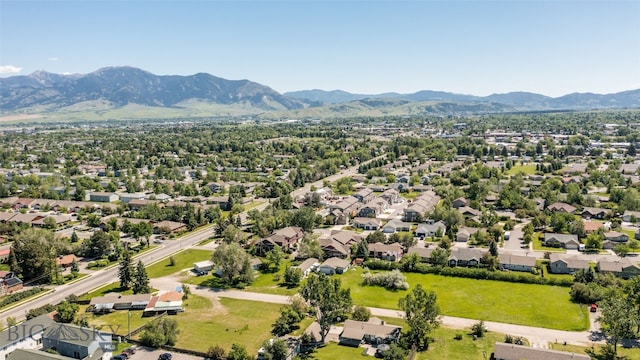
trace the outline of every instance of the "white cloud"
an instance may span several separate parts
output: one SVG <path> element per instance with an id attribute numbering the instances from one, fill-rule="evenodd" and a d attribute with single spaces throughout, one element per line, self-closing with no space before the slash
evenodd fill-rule
<path id="1" fill-rule="evenodd" d="M 60 58 L 58 57 L 51 57 L 47 59 L 49 60 L 47 61 L 56 62 L 60 60 Z"/>
<path id="2" fill-rule="evenodd" d="M 23 68 L 15 66 L 11 65 L 0 65 L 0 74 L 14 74 L 19 73 L 23 70 L 21 69 Z"/>

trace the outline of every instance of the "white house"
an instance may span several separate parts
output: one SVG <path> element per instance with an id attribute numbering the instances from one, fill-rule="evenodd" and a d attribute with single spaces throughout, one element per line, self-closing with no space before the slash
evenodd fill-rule
<path id="1" fill-rule="evenodd" d="M 45 330 L 55 322 L 46 315 L 41 315 L 18 325 L 10 327 L 0 332 L 0 340 L 2 345 L 0 348 L 0 360 L 5 360 L 8 354 L 18 349 L 40 349 L 42 346 L 42 337 Z"/>

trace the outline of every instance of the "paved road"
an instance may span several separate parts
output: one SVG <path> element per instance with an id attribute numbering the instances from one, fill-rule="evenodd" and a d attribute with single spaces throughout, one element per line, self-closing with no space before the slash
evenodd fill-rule
<path id="1" fill-rule="evenodd" d="M 93 272 L 84 278 L 72 284 L 67 284 L 56 287 L 53 293 L 6 310 L 0 313 L 0 324 L 5 324 L 8 317 L 13 317 L 20 321 L 24 320 L 28 310 L 50 304 L 56 304 L 62 301 L 68 296 L 73 294 L 80 295 L 99 287 L 113 282 L 118 281 L 117 266 Z M 135 261 L 141 260 L 146 265 L 167 257 L 183 249 L 191 246 L 214 235 L 214 227 L 207 227 L 207 228 L 193 232 L 177 239 L 165 241 L 163 245 L 158 248 L 146 253 L 134 257 Z M 323 181 L 326 180 L 332 182 L 344 177 L 356 174 L 360 165 L 358 165 L 343 170 L 339 173 L 292 191 L 292 196 L 294 199 L 310 191 L 311 186 L 318 188 L 323 186 Z M 255 208 L 259 211 L 263 210 L 270 204 L 266 202 Z M 382 156 L 371 160 L 361 163 L 364 164 L 384 156 Z M 246 220 L 247 211 L 242 214 Z"/>
<path id="2" fill-rule="evenodd" d="M 0 323 L 5 324 L 8 317 L 14 317 L 19 321 L 23 320 L 28 310 L 48 304 L 55 304 L 62 301 L 68 296 L 72 294 L 80 295 L 98 287 L 117 281 L 118 281 L 118 268 L 115 266 L 108 269 L 96 271 L 79 281 L 72 284 L 67 284 L 56 287 L 53 293 L 23 304 L 11 309 L 3 311 L 0 315 Z M 196 231 L 178 239 L 165 241 L 163 245 L 149 252 L 134 257 L 135 261 L 141 260 L 145 264 L 149 264 L 153 262 L 169 256 L 174 253 L 188 247 L 213 235 L 214 231 L 212 226 L 204 229 Z"/>

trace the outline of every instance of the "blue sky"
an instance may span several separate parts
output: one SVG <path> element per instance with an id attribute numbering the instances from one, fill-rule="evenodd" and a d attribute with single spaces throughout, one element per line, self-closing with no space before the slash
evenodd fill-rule
<path id="1" fill-rule="evenodd" d="M 0 76 L 26 74 L 42 69 L 57 73 L 87 73 L 106 66 L 131 65 L 160 75 L 173 74 L 187 75 L 204 72 L 228 79 L 248 79 L 271 87 L 280 92 L 317 88 L 327 90 L 340 89 L 357 93 L 412 92 L 426 89 L 480 95 L 513 91 L 529 91 L 557 97 L 572 92 L 609 93 L 640 88 L 640 1 L 441 1 L 203 1 L 60 1 L 0 0 Z"/>

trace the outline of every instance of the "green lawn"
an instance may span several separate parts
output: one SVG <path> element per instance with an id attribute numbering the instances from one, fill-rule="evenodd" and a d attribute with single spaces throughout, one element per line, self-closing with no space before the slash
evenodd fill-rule
<path id="1" fill-rule="evenodd" d="M 272 273 L 264 273 L 260 271 L 257 274 L 255 279 L 251 285 L 246 288 L 247 291 L 280 295 L 292 295 L 296 293 L 298 289 L 296 288 L 291 289 L 279 284 L 283 281 L 284 273 L 287 267 L 292 265 L 290 261 L 286 260 L 281 264 L 278 272 Z"/>
<path id="2" fill-rule="evenodd" d="M 103 296 L 109 293 L 118 293 L 122 295 L 129 295 L 133 294 L 133 289 L 124 289 L 120 288 L 120 282 L 115 282 L 103 286 L 92 291 L 87 294 L 78 297 L 82 300 L 89 300 L 95 297 Z M 151 293 L 158 291 L 152 288 Z"/>
<path id="3" fill-rule="evenodd" d="M 488 332 L 485 336 L 474 341 L 472 336 L 468 335 L 469 331 L 463 330 L 458 330 L 440 327 L 433 332 L 432 335 L 434 342 L 430 344 L 429 349 L 424 352 L 418 353 L 417 359 L 425 360 L 430 359 L 465 360 L 483 360 L 489 358 L 494 349 L 494 343 L 498 341 L 504 341 L 504 334 Z M 317 349 L 305 359 L 322 360 L 348 360 L 356 358 L 362 358 L 363 347 L 356 348 L 338 345 L 337 343 L 329 343 L 327 346 Z M 459 333 L 464 337 L 460 340 L 455 340 L 454 336 Z M 406 326 L 402 320 L 394 325 Z"/>
<path id="4" fill-rule="evenodd" d="M 441 314 L 452 316 L 564 330 L 577 331 L 585 330 L 589 327 L 587 308 L 570 302 L 569 288 L 545 285 L 525 284 L 451 277 L 428 274 L 406 273 L 410 288 L 419 283 L 425 288 L 436 292 Z M 343 286 L 349 287 L 355 304 L 381 308 L 398 309 L 398 299 L 406 295 L 407 291 L 389 291 L 379 287 L 365 286 L 361 285 L 361 269 L 353 269 L 340 276 Z M 552 298 L 554 306 L 544 306 Z"/>
<path id="5" fill-rule="evenodd" d="M 507 175 L 516 175 L 521 172 L 522 172 L 527 175 L 531 175 L 535 173 L 536 169 L 536 165 L 534 164 L 526 164 L 524 165 L 516 165 L 512 166 L 512 168 L 507 171 Z"/>
<path id="6" fill-rule="evenodd" d="M 405 198 L 406 199 L 413 200 L 422 194 L 419 192 L 410 191 L 412 192 L 404 192 L 400 193 L 401 197 Z"/>
<path id="7" fill-rule="evenodd" d="M 257 207 L 264 203 L 264 201 L 253 201 L 245 206 L 244 207 L 244 211 L 248 211 Z"/>
<path id="8" fill-rule="evenodd" d="M 115 311 L 109 314 L 99 315 L 91 314 L 87 314 L 89 323 L 91 327 L 100 328 L 108 332 L 112 332 L 125 337 L 129 331 L 129 323 L 131 332 L 132 331 L 144 325 L 156 317 L 142 317 L 143 311 L 139 310 L 129 312 L 124 310 L 122 311 Z M 79 312 L 80 317 L 85 312 Z"/>
<path id="9" fill-rule="evenodd" d="M 245 346 L 250 354 L 256 354 L 262 343 L 270 338 L 271 326 L 278 316 L 282 305 L 225 298 L 221 298 L 219 304 L 215 304 L 209 299 L 191 294 L 187 302 L 185 312 L 177 315 L 178 325 L 180 332 L 176 343 L 177 347 L 206 352 L 209 347 L 218 345 L 229 351 L 233 343 L 238 343 Z"/>
<path id="10" fill-rule="evenodd" d="M 188 249 L 173 255 L 172 256 L 175 262 L 174 266 L 170 266 L 170 258 L 166 258 L 147 267 L 147 273 L 150 278 L 156 278 L 163 277 L 184 269 L 193 268 L 193 263 L 211 259 L 212 252 L 205 250 Z"/>
<path id="11" fill-rule="evenodd" d="M 586 354 L 585 351 L 588 347 L 584 347 L 570 344 L 566 345 L 561 344 L 551 343 L 550 348 L 555 350 L 571 352 L 581 354 Z M 626 349 L 619 345 L 618 348 L 618 355 L 626 356 L 626 360 L 640 360 L 640 350 L 636 349 Z M 595 348 L 596 350 L 600 348 L 600 346 L 596 344 Z"/>
<path id="12" fill-rule="evenodd" d="M 537 233 L 533 235 L 533 240 L 532 242 L 534 251 L 543 251 L 558 252 L 565 253 L 566 251 L 565 249 L 561 248 L 557 248 L 553 247 L 543 246 L 541 240 L 539 239 L 540 237 L 544 238 L 544 235 L 541 233 Z"/>

